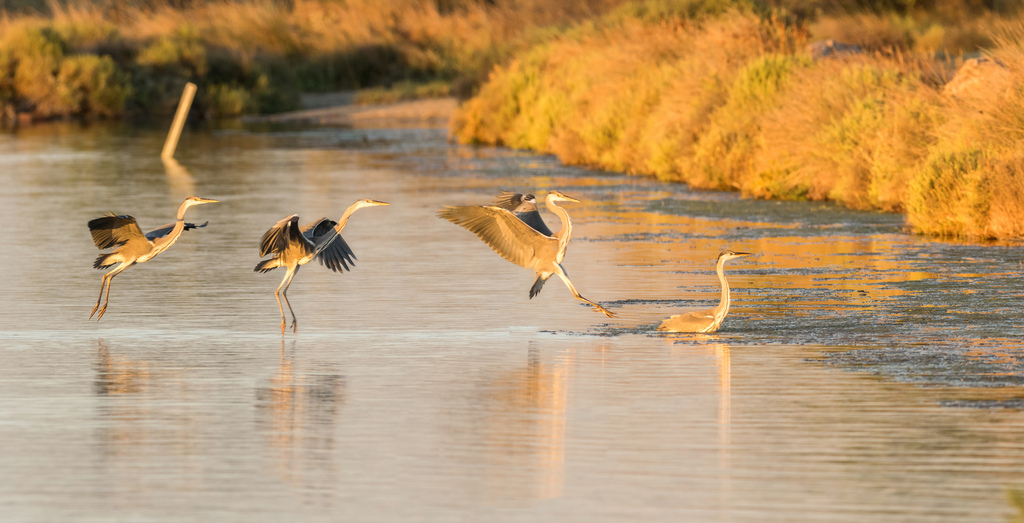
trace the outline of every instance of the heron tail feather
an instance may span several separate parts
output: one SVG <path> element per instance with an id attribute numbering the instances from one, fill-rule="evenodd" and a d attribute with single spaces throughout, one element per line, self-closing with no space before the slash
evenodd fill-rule
<path id="1" fill-rule="evenodd" d="M 94 263 L 94 269 L 104 269 L 114 265 L 119 262 L 113 258 L 115 253 L 109 253 L 107 254 L 102 254 L 97 257 Z"/>
<path id="2" fill-rule="evenodd" d="M 529 294 L 529 298 L 533 299 L 532 298 L 539 294 L 546 280 L 543 276 L 538 276 L 531 288 Z"/>
<path id="3" fill-rule="evenodd" d="M 254 272 L 258 272 L 263 273 L 268 272 L 281 266 L 280 260 L 276 256 L 269 259 L 263 260 L 258 263 L 254 268 Z"/>

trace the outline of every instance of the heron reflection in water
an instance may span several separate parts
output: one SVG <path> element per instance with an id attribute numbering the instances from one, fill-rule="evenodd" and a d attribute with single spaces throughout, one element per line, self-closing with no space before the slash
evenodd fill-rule
<path id="1" fill-rule="evenodd" d="M 183 201 L 178 210 L 176 222 L 167 224 L 144 234 L 139 227 L 134 217 L 127 215 L 116 215 L 112 213 L 89 221 L 88 226 L 95 244 L 100 250 L 115 247 L 113 252 L 99 255 L 94 264 L 95 269 L 104 269 L 119 263 L 117 267 L 103 276 L 99 297 L 90 315 L 90 320 L 99 308 L 98 322 L 102 317 L 107 307 L 112 279 L 119 273 L 136 264 L 148 261 L 173 245 L 183 231 L 206 226 L 208 222 L 198 225 L 184 222 L 184 216 L 188 208 L 195 205 L 218 202 L 218 200 L 190 196 Z M 104 287 L 106 291 L 106 299 L 104 300 Z M 100 300 L 104 301 L 101 309 Z"/>
<path id="2" fill-rule="evenodd" d="M 286 268 L 286 273 L 275 293 L 281 315 L 281 330 L 283 334 L 287 325 L 281 302 L 282 298 L 287 305 L 292 316 L 292 331 L 297 332 L 297 320 L 286 294 L 292 280 L 300 267 L 314 259 L 335 272 L 343 272 L 349 270 L 349 265 L 354 265 L 355 255 L 340 234 L 350 217 L 355 211 L 366 207 L 391 205 L 389 203 L 368 199 L 360 199 L 348 207 L 337 222 L 324 217 L 305 225 L 300 228 L 298 224 L 299 216 L 294 214 L 279 221 L 262 236 L 260 247 L 260 258 L 272 254 L 271 258 L 261 261 L 255 266 L 254 271 L 264 273 L 280 267 Z"/>
<path id="3" fill-rule="evenodd" d="M 716 271 L 722 287 L 721 301 L 719 305 L 711 309 L 686 313 L 672 316 L 661 323 L 658 330 L 672 332 L 709 333 L 715 332 L 719 329 L 729 310 L 731 301 L 729 284 L 724 274 L 724 265 L 726 261 L 737 258 L 747 256 L 753 253 L 725 250 L 719 254 L 716 266 Z"/>
<path id="4" fill-rule="evenodd" d="M 535 272 L 537 277 L 528 296 L 532 298 L 540 292 L 545 282 L 553 275 L 559 276 L 576 298 L 609 317 L 616 317 L 613 313 L 599 304 L 584 297 L 577 291 L 561 265 L 571 235 L 572 225 L 568 215 L 556 202 L 579 202 L 557 191 L 551 191 L 546 196 L 545 203 L 549 211 L 557 215 L 562 223 L 562 228 L 554 234 L 547 228 L 540 215 L 533 195 L 502 192 L 491 206 L 464 206 L 446 207 L 437 213 L 440 217 L 465 228 L 475 234 L 506 260 Z"/>

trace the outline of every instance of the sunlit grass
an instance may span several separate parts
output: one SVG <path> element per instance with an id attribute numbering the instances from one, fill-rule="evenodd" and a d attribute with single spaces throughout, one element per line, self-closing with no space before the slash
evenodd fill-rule
<path id="1" fill-rule="evenodd" d="M 618 17 L 613 24 L 587 24 L 518 56 L 510 65 L 495 70 L 476 96 L 462 106 L 453 121 L 453 133 L 464 143 L 493 143 L 553 153 L 566 162 L 684 182 L 700 188 L 738 190 L 752 197 L 833 200 L 854 208 L 905 212 L 913 229 L 928 234 L 982 238 L 1024 238 L 1024 140 L 1024 77 L 1024 23 L 989 14 L 955 27 L 943 25 L 940 16 L 852 15 L 818 18 L 813 25 L 743 9 L 733 9 L 706 19 Z M 982 43 L 993 46 L 985 53 L 996 61 L 982 68 L 975 86 L 956 93 L 945 89 L 964 59 L 949 57 L 955 51 L 977 54 Z M 833 37 L 862 45 L 863 53 L 816 60 L 803 50 L 813 38 Z"/>

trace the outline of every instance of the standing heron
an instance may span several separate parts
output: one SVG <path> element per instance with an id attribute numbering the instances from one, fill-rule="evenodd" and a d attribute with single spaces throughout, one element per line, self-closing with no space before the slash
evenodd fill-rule
<path id="1" fill-rule="evenodd" d="M 537 213 L 535 200 L 529 196 L 503 193 L 496 200 L 496 206 L 468 206 L 446 207 L 438 212 L 438 216 L 465 228 L 475 234 L 501 256 L 512 263 L 534 271 L 537 277 L 528 294 L 531 299 L 539 293 L 547 279 L 554 275 L 558 275 L 577 299 L 591 305 L 595 310 L 609 317 L 616 317 L 613 313 L 599 304 L 585 298 L 574 287 L 561 264 L 571 235 L 572 224 L 566 211 L 554 203 L 562 201 L 579 202 L 557 191 L 550 191 L 545 198 L 546 207 L 562 221 L 562 228 L 552 235 Z M 513 209 L 526 217 L 517 216 Z"/>
<path id="2" fill-rule="evenodd" d="M 717 331 L 728 313 L 730 306 L 730 288 L 724 273 L 724 265 L 726 261 L 737 258 L 747 256 L 753 253 L 725 250 L 720 253 L 717 260 L 716 271 L 722 287 L 721 301 L 718 306 L 711 309 L 686 313 L 672 316 L 662 322 L 657 330 L 671 332 L 708 333 L 712 333 Z"/>
<path id="3" fill-rule="evenodd" d="M 349 270 L 349 265 L 354 265 L 355 255 L 340 234 L 350 217 L 356 210 L 366 207 L 391 205 L 389 203 L 368 199 L 360 199 L 348 207 L 337 222 L 324 217 L 305 225 L 300 228 L 298 224 L 299 215 L 295 214 L 281 220 L 268 230 L 261 238 L 260 257 L 272 254 L 271 258 L 261 261 L 255 266 L 254 271 L 264 273 L 279 267 L 285 267 L 287 271 L 281 283 L 275 292 L 282 320 L 281 325 L 282 335 L 286 327 L 286 320 L 281 302 L 282 296 L 293 318 L 292 326 L 293 332 L 297 332 L 297 320 L 286 294 L 292 280 L 300 267 L 316 258 L 321 264 L 336 272 L 343 272 Z"/>
<path id="4" fill-rule="evenodd" d="M 117 267 L 103 276 L 99 297 L 90 315 L 90 320 L 99 308 L 98 322 L 104 314 L 109 300 L 110 286 L 113 277 L 135 264 L 148 261 L 174 244 L 183 231 L 206 226 L 208 222 L 198 225 L 184 222 L 184 216 L 188 208 L 195 205 L 218 202 L 218 200 L 190 196 L 183 201 L 178 210 L 176 222 L 168 224 L 143 234 L 134 217 L 126 215 L 116 215 L 112 213 L 89 221 L 88 226 L 95 244 L 100 250 L 116 247 L 113 252 L 99 255 L 94 264 L 95 269 L 104 269 L 119 263 Z M 106 297 L 100 309 L 100 301 L 104 296 L 104 287 L 106 291 Z"/>

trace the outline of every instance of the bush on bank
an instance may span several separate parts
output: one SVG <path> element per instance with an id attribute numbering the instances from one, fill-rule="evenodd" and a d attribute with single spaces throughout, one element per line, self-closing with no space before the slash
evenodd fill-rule
<path id="1" fill-rule="evenodd" d="M 1024 30 L 1014 18 L 976 18 L 988 25 L 917 28 L 896 32 L 879 17 L 847 17 L 847 26 L 827 20 L 808 23 L 740 7 L 703 17 L 664 16 L 651 20 L 631 15 L 574 29 L 518 55 L 509 65 L 494 69 L 476 96 L 464 103 L 453 119 L 453 133 L 463 143 L 497 144 L 552 153 L 565 162 L 683 182 L 698 188 L 737 190 L 753 198 L 834 200 L 852 208 L 906 213 L 909 225 L 921 233 L 982 238 L 1024 238 L 1024 87 Z M 956 70 L 965 60 L 933 52 L 945 37 L 968 46 L 991 43 L 986 69 L 962 89 L 952 89 Z M 863 52 L 812 58 L 807 43 L 841 27 L 845 37 L 863 47 Z"/>

